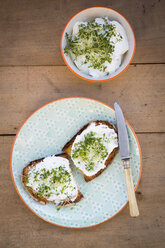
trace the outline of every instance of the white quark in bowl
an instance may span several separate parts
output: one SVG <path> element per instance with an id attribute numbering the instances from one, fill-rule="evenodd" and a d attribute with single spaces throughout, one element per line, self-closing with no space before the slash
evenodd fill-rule
<path id="1" fill-rule="evenodd" d="M 64 49 L 64 54 L 71 59 L 78 69 L 85 74 L 90 76 L 94 79 L 107 77 L 109 75 L 113 74 L 120 66 L 122 62 L 124 54 L 129 50 L 129 44 L 127 36 L 125 30 L 121 24 L 117 21 L 111 20 L 107 17 L 99 17 L 101 18 L 96 18 L 89 21 L 78 21 L 74 24 L 72 32 L 69 35 L 66 31 L 65 35 L 66 41 L 66 45 Z"/>

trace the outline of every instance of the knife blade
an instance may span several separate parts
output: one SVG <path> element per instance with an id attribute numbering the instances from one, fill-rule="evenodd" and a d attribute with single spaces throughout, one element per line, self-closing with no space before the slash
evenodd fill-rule
<path id="1" fill-rule="evenodd" d="M 131 169 L 130 166 L 130 151 L 128 135 L 126 124 L 123 113 L 118 103 L 116 102 L 115 101 L 114 106 L 116 116 L 118 133 L 119 146 L 120 150 L 120 155 L 123 162 L 124 168 L 124 173 L 127 189 L 129 204 L 130 214 L 132 217 L 136 217 L 139 216 L 139 212 L 135 194 L 133 182 Z"/>
<path id="2" fill-rule="evenodd" d="M 126 124 L 123 113 L 118 103 L 116 102 L 115 101 L 114 106 L 117 121 L 118 137 L 119 141 L 120 155 L 122 160 L 125 160 L 130 159 L 130 153 L 129 142 L 127 129 Z"/>

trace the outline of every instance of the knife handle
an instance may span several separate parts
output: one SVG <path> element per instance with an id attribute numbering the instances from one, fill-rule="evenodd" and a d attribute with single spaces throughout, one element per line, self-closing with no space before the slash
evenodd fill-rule
<path id="1" fill-rule="evenodd" d="M 132 217 L 136 217 L 139 216 L 139 212 L 137 203 L 134 189 L 132 176 L 131 169 L 132 168 L 128 167 L 128 163 L 126 167 L 125 165 L 124 172 L 126 183 L 128 196 L 129 204 L 130 214 Z"/>

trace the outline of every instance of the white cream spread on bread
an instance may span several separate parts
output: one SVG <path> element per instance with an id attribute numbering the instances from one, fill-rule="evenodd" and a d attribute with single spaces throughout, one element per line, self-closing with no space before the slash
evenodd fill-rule
<path id="1" fill-rule="evenodd" d="M 114 148 L 118 147 L 117 134 L 114 130 L 114 129 L 109 127 L 105 124 L 101 124 L 100 122 L 97 126 L 95 122 L 91 122 L 91 124 L 79 135 L 77 135 L 73 143 L 71 150 L 71 157 L 76 167 L 80 169 L 86 176 L 92 176 L 96 174 L 97 172 L 106 167 L 105 162 Z"/>
<path id="2" fill-rule="evenodd" d="M 54 203 L 58 205 L 62 205 L 62 203 L 69 200 L 70 201 L 74 202 L 78 194 L 78 187 L 73 177 L 69 164 L 69 160 L 65 158 L 63 158 L 59 156 L 51 156 L 43 159 L 43 161 L 39 162 L 35 167 L 31 168 L 27 175 L 26 182 L 26 186 L 30 187 L 40 196 L 45 198 L 49 201 L 53 201 Z"/>

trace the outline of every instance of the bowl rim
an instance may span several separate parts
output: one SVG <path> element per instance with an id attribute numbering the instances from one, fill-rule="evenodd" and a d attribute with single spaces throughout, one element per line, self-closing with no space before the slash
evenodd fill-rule
<path id="1" fill-rule="evenodd" d="M 133 58 L 135 53 L 136 45 L 135 35 L 131 25 L 129 22 L 122 14 L 115 10 L 111 8 L 103 6 L 92 6 L 94 7 L 89 7 L 82 10 L 73 15 L 66 24 L 63 30 L 61 37 L 60 44 L 60 48 L 63 59 L 68 68 L 77 76 L 82 79 L 92 82 L 103 82 L 111 80 L 117 77 L 127 69 L 131 62 Z M 101 80 L 89 79 L 80 75 L 73 70 L 68 63 L 65 58 L 64 53 L 62 47 L 62 42 L 65 30 L 71 20 L 76 16 L 82 12 L 89 9 L 93 9 L 91 8 L 102 8 L 109 9 L 115 12 L 124 18 L 125 20 L 128 24 L 132 32 L 134 41 L 134 46 L 132 55 L 128 63 L 124 69 L 121 72 L 114 76 L 110 78 Z"/>

